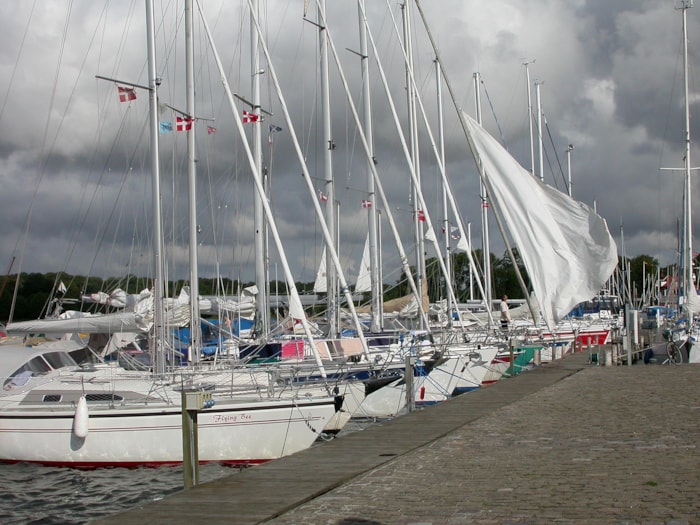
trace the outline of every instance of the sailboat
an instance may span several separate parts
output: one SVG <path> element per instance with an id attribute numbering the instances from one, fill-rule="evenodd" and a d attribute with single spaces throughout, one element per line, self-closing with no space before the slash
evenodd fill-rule
<path id="1" fill-rule="evenodd" d="M 252 388 L 244 370 L 225 366 L 208 368 L 168 366 L 164 345 L 152 347 L 157 361 L 149 371 L 129 370 L 112 361 L 80 367 L 70 354 L 85 349 L 86 344 L 69 336 L 64 323 L 56 328 L 66 338 L 29 347 L 21 343 L 4 345 L 0 354 L 0 376 L 4 378 L 0 399 L 0 462 L 32 462 L 46 465 L 75 467 L 152 466 L 182 463 L 183 454 L 183 421 L 187 411 L 198 411 L 198 456 L 200 462 L 215 461 L 233 464 L 254 464 L 271 460 L 308 448 L 317 438 L 342 404 L 342 398 L 331 394 L 267 396 L 268 384 Z M 84 328 L 93 323 L 91 332 L 98 333 L 110 322 L 112 338 L 130 331 L 147 328 L 150 342 L 161 343 L 170 318 L 163 306 L 161 277 L 152 298 L 154 304 L 150 314 L 138 315 L 134 312 L 74 320 L 74 328 Z M 148 35 L 151 148 L 156 149 L 158 132 L 153 1 L 145 0 Z M 153 154 L 154 214 L 159 207 L 157 154 Z M 138 323 L 127 327 L 128 318 Z M 159 238 L 155 248 L 158 260 Z"/>
<path id="2" fill-rule="evenodd" d="M 690 150 L 691 141 L 690 136 L 690 112 L 688 58 L 687 10 L 692 7 L 692 1 L 685 1 L 681 4 L 683 32 L 684 97 L 685 133 L 683 215 L 680 266 L 680 289 L 678 295 L 679 302 L 678 306 L 683 315 L 681 329 L 668 331 L 668 337 L 682 340 L 686 348 L 688 363 L 700 363 L 700 348 L 692 343 L 698 339 L 698 328 L 694 322 L 694 317 L 700 310 L 700 299 L 697 294 L 693 271 L 692 196 L 692 188 Z"/>

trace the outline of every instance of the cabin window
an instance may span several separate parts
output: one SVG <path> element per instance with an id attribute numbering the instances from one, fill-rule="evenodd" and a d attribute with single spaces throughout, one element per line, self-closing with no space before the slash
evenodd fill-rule
<path id="1" fill-rule="evenodd" d="M 76 367 L 78 366 L 74 359 L 68 354 L 64 352 L 49 352 L 43 355 L 53 369 L 59 369 L 65 367 Z"/>
<path id="2" fill-rule="evenodd" d="M 106 402 L 121 401 L 123 400 L 122 396 L 114 394 L 107 393 L 103 394 L 86 394 L 86 402 L 94 402 L 96 403 L 101 402 Z"/>
<path id="3" fill-rule="evenodd" d="M 4 386 L 22 386 L 26 384 L 31 377 L 43 375 L 51 371 L 51 368 L 46 361 L 39 356 L 37 356 L 30 360 L 17 370 L 5 381 Z"/>
<path id="4" fill-rule="evenodd" d="M 58 403 L 62 400 L 62 396 L 59 394 L 47 394 L 49 395 L 44 395 L 42 401 L 48 403 Z"/>

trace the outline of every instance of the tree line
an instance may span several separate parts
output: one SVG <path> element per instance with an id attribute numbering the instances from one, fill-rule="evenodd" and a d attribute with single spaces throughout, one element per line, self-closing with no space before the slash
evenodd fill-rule
<path id="1" fill-rule="evenodd" d="M 21 273 L 13 314 L 13 322 L 44 317 L 53 310 L 52 298 L 62 297 L 67 308 L 80 310 L 82 296 L 102 291 L 108 293 L 119 288 L 132 295 L 152 286 L 151 279 L 130 275 L 118 278 L 114 277 L 109 278 L 76 276 L 63 273 Z M 524 296 L 511 260 L 507 253 L 500 258 L 490 253 L 493 297 L 497 298 L 504 294 L 513 299 L 522 299 Z M 618 268 L 629 269 L 629 278 L 633 295 L 643 293 L 644 283 L 655 277 L 659 266 L 656 259 L 646 255 L 620 260 Z M 467 302 L 471 297 L 480 298 L 475 280 L 470 288 L 470 268 L 467 253 L 460 252 L 452 255 L 450 260 L 452 271 L 455 294 L 459 302 Z M 246 287 L 253 286 L 253 282 L 242 283 L 226 278 L 199 278 L 199 291 L 202 296 L 224 294 L 235 297 Z M 426 262 L 426 276 L 430 300 L 435 301 L 445 296 L 445 280 L 435 258 L 428 258 Z M 13 296 L 16 288 L 17 274 L 10 274 L 5 277 L 0 285 L 0 321 L 5 322 L 9 319 Z M 384 301 L 409 294 L 410 288 L 403 274 L 396 283 L 384 285 Z M 182 280 L 168 282 L 168 294 L 175 297 L 188 282 Z M 271 281 L 269 293 L 282 295 L 287 293 L 287 285 L 282 281 Z M 531 284 L 517 250 L 514 250 L 515 261 L 528 288 Z M 296 282 L 300 294 L 313 294 L 313 282 Z M 479 264 L 483 261 L 482 252 L 477 249 L 472 254 L 473 260 Z M 674 268 L 664 268 L 664 276 Z M 89 305 L 93 311 L 100 307 Z"/>

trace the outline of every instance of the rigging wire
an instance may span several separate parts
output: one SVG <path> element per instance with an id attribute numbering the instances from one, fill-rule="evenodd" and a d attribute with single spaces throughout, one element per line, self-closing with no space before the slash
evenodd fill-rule
<path id="1" fill-rule="evenodd" d="M 558 168 L 559 168 L 558 172 L 561 174 L 565 190 L 568 190 L 568 184 L 566 178 L 564 174 L 562 165 L 558 155 L 557 150 L 547 121 L 545 118 L 545 128 L 547 132 L 554 154 Z M 556 173 L 552 166 L 549 154 L 545 151 L 550 171 L 552 172 L 555 184 L 555 187 L 559 188 L 555 174 Z"/>
<path id="2" fill-rule="evenodd" d="M 24 255 L 29 235 L 30 228 L 33 209 L 36 201 L 40 184 L 46 172 L 46 168 L 48 163 L 46 152 L 50 124 L 52 111 L 54 105 L 61 66 L 67 38 L 68 29 L 72 12 L 73 2 L 71 0 L 68 5 L 61 38 L 49 105 L 49 109 L 42 139 L 42 144 L 39 155 L 40 163 L 38 167 L 38 172 L 31 199 L 25 219 L 24 229 L 17 273 L 18 277 L 15 281 L 15 287 L 12 299 L 8 318 L 8 322 L 12 321 L 18 293 L 21 273 L 24 259 Z"/>
<path id="3" fill-rule="evenodd" d="M 17 54 L 9 81 L 7 90 L 0 109 L 0 121 L 1 121 L 5 111 L 6 106 L 14 81 L 15 76 L 19 65 L 20 58 L 24 49 L 24 45 L 28 34 L 37 0 L 34 0 L 27 21 Z"/>
<path id="4" fill-rule="evenodd" d="M 500 138 L 503 145 L 507 148 L 506 141 L 498 118 L 495 111 L 494 105 L 483 80 L 483 77 L 480 77 L 483 88 L 493 116 L 498 129 Z"/>

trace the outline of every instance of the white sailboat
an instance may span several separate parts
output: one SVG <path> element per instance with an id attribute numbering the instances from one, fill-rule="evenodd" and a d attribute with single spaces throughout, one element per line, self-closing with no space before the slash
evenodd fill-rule
<path id="1" fill-rule="evenodd" d="M 681 243 L 680 276 L 681 287 L 679 295 L 679 307 L 683 312 L 685 320 L 685 329 L 682 335 L 686 342 L 689 363 L 700 363 L 700 349 L 697 344 L 692 343 L 698 339 L 698 328 L 694 322 L 694 317 L 700 310 L 700 299 L 697 294 L 693 271 L 692 199 L 692 189 L 690 147 L 691 143 L 690 134 L 690 109 L 688 63 L 687 11 L 693 4 L 693 0 L 684 0 L 681 5 L 683 26 L 683 46 L 685 130 L 684 182 L 683 205 L 683 225 L 682 229 L 683 237 Z"/>
<path id="2" fill-rule="evenodd" d="M 85 346 L 73 341 L 46 342 L 30 348 L 22 344 L 5 344 L 0 353 L 0 375 L 3 379 L 3 388 L 0 392 L 0 461 L 11 462 L 25 461 L 58 466 L 85 467 L 179 464 L 183 459 L 182 426 L 185 410 L 199 410 L 199 460 L 243 464 L 264 462 L 308 448 L 340 407 L 341 399 L 331 395 L 303 395 L 267 396 L 267 385 L 251 389 L 249 381 L 238 381 L 243 370 L 229 367 L 204 369 L 167 366 L 164 335 L 172 318 L 162 309 L 162 274 L 159 274 L 151 312 L 139 317 L 132 312 L 101 317 L 93 328 L 96 333 L 108 322 L 114 338 L 128 331 L 149 330 L 151 341 L 162 344 L 152 347 L 156 359 L 150 372 L 128 370 L 113 362 L 84 367 L 78 366 L 69 354 Z M 145 0 L 148 35 L 151 148 L 157 148 L 158 132 L 154 29 L 152 0 Z M 159 203 L 157 154 L 153 159 L 155 229 L 161 231 L 157 211 Z M 161 237 L 155 236 L 156 268 L 161 268 Z M 141 320 L 144 324 L 126 327 L 126 319 Z M 80 326 L 86 319 L 76 320 L 76 327 Z"/>

